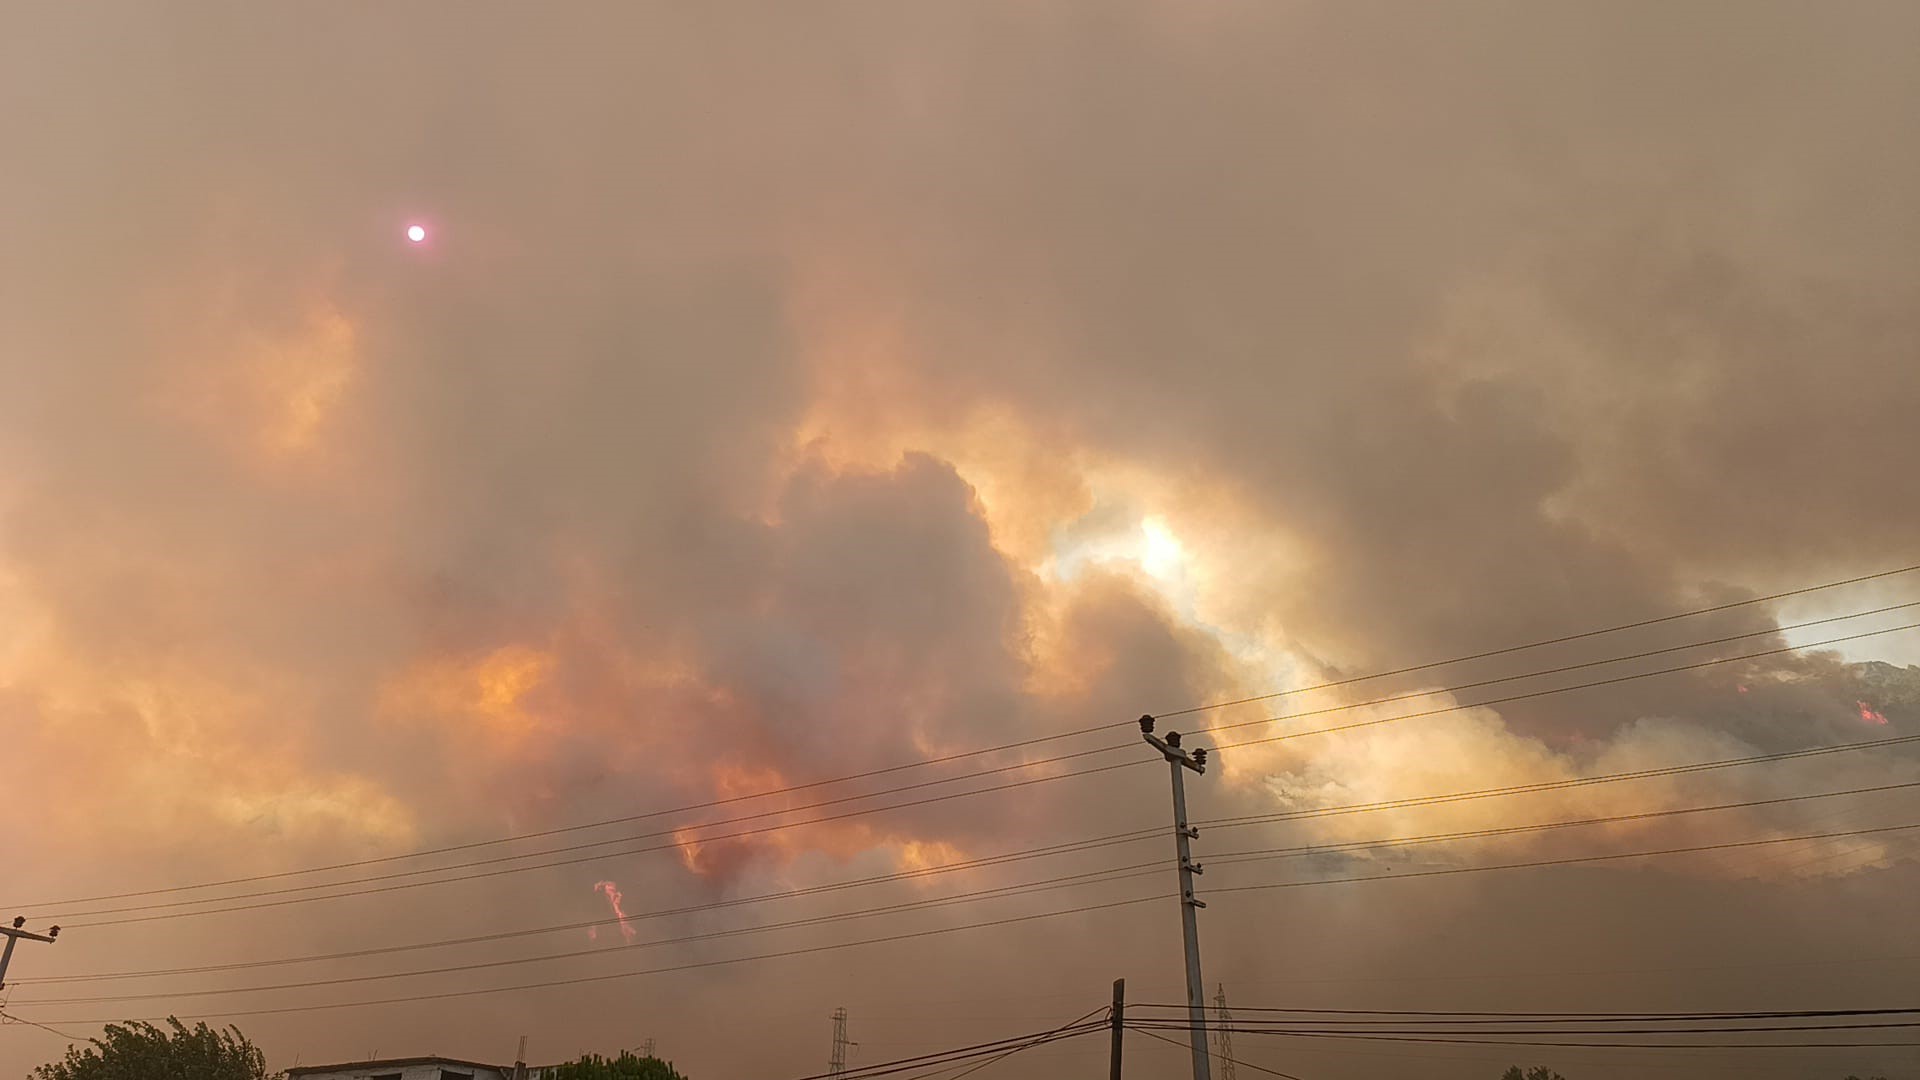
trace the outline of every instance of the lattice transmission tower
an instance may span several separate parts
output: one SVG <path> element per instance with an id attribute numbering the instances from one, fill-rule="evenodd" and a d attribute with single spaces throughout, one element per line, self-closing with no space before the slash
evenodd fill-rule
<path id="1" fill-rule="evenodd" d="M 847 1039 L 847 1024 L 848 1014 L 845 1007 L 838 1007 L 832 1015 L 833 1025 L 833 1037 L 832 1050 L 828 1068 L 828 1076 L 840 1076 L 846 1072 L 849 1049 L 858 1045 Z"/>
<path id="2" fill-rule="evenodd" d="M 1219 1080 L 1236 1080 L 1230 1029 L 1233 1019 L 1228 1007 L 1223 984 L 1217 984 L 1217 992 L 1215 1000 L 1215 1008 L 1218 1024 L 1215 1030 L 1216 1053 L 1220 1060 Z"/>

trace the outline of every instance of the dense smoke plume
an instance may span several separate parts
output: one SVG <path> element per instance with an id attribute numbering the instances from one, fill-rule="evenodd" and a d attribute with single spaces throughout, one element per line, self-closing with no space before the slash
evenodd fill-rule
<path id="1" fill-rule="evenodd" d="M 721 805 L 514 848 L 659 832 L 687 846 L 349 899 L 88 929 L 16 958 L 12 1011 L 50 1021 L 269 1009 L 673 966 L 1045 911 L 1171 888 L 1166 875 L 760 935 L 620 951 L 626 940 L 672 939 L 1159 858 L 1152 844 L 769 905 L 647 914 L 1164 824 L 1164 779 L 1149 765 L 727 839 L 694 825 L 1131 739 L 1127 729 L 747 804 L 733 798 L 1207 702 L 1306 686 L 1906 565 L 1915 560 L 1920 252 L 1920 12 L 1900 4 L 1292 4 L 1144 2 L 315 8 L 197 4 L 20 7 L 0 51 L 0 728 L 8 737 L 4 899 L 48 917 L 144 901 L 54 901 L 362 860 L 694 804 Z M 1884 1003 L 1916 985 L 1877 957 L 1914 953 L 1915 833 L 1894 832 L 1638 862 L 1233 895 L 1207 910 L 1208 970 L 1240 1001 L 1345 1007 L 1770 1008 Z M 1207 819 L 1540 782 L 1910 733 L 1920 717 L 1920 633 L 1889 633 L 1799 654 L 1778 649 L 1920 621 L 1920 609 L 1779 629 L 1920 598 L 1911 574 L 1600 638 L 1182 717 L 1216 744 L 1415 712 L 1433 715 L 1224 751 L 1194 798 Z M 435 1052 L 495 1060 L 526 1030 L 540 1060 L 657 1040 L 694 1077 L 803 1075 L 823 1065 L 827 1011 L 845 1003 L 871 1061 L 1047 1026 L 1094 1006 L 1120 974 L 1148 1001 L 1180 998 L 1172 909 L 1143 905 L 855 949 L 492 996 L 242 1019 L 276 1064 Z M 1920 779 L 1920 756 L 1893 748 L 1745 769 L 1205 833 L 1203 851 L 1359 841 L 1905 784 Z M 1216 869 L 1219 886 L 1839 832 L 1915 821 L 1913 788 Z M 146 982 L 35 983 L 41 977 L 260 959 L 605 918 L 610 900 L 629 922 L 471 949 Z M 338 977 L 592 948 L 607 955 L 392 983 L 91 1004 L 40 1001 Z M 1383 1062 L 1349 1047 L 1254 1046 L 1244 1051 L 1320 1079 L 1376 1075 Z M 1739 653 L 1774 653 L 1730 665 L 1451 712 L 1496 697 Z M 1910 1048 L 1788 1061 L 1794 1076 L 1914 1070 Z M 1470 692 L 1453 685 L 1726 637 L 1724 644 Z M 1073 1042 L 1000 1065 L 1009 1080 L 1089 1067 L 1099 1048 Z M 58 1056 L 57 1038 L 17 1026 L 0 1032 L 0 1070 Z M 1568 1052 L 1568 1076 L 1640 1076 L 1646 1054 Z M 1418 1067 L 1436 1077 L 1498 1075 L 1451 1047 Z M 1754 1076 L 1781 1062 L 1702 1055 L 1703 1075 Z M 996 775 L 995 784 L 1122 759 L 1117 755 Z"/>

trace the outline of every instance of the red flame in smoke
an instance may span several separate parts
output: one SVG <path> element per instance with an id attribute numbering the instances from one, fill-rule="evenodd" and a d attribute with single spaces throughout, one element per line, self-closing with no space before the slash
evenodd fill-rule
<path id="1" fill-rule="evenodd" d="M 1870 704 L 1864 701 L 1856 701 L 1856 705 L 1859 711 L 1859 715 L 1863 722 L 1881 725 L 1887 724 L 1888 720 L 1882 713 L 1872 708 Z"/>
<path id="2" fill-rule="evenodd" d="M 631 942 L 635 934 L 633 927 L 628 923 L 626 915 L 622 908 L 622 893 L 612 881 L 600 881 L 595 884 L 594 889 L 605 894 L 612 912 L 619 922 L 622 934 L 626 941 Z"/>

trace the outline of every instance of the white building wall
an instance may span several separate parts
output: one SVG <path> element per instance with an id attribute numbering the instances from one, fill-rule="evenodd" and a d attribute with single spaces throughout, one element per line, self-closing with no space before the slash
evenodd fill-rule
<path id="1" fill-rule="evenodd" d="M 444 1080 L 458 1080 L 463 1076 L 471 1076 L 472 1080 L 511 1080 L 510 1070 L 506 1072 L 497 1069 L 446 1062 L 419 1064 L 397 1067 L 373 1062 L 319 1072 L 300 1071 L 297 1075 L 298 1080 L 373 1080 L 399 1075 L 400 1080 Z"/>

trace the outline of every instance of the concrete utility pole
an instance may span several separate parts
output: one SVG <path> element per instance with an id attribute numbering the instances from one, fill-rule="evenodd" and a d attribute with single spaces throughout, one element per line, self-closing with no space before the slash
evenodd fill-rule
<path id="1" fill-rule="evenodd" d="M 0 991 L 5 988 L 5 975 L 18 940 L 22 938 L 51 943 L 57 938 L 60 928 L 56 926 L 51 927 L 48 933 L 43 935 L 23 930 L 26 918 L 18 915 L 13 921 L 11 927 L 0 927 L 0 935 L 5 935 L 7 939 L 3 950 L 0 950 Z"/>
<path id="2" fill-rule="evenodd" d="M 1190 1028 L 1189 1036 L 1194 1080 L 1211 1080 L 1210 1060 L 1206 1022 L 1206 1004 L 1201 968 L 1196 916 L 1197 909 L 1207 906 L 1195 896 L 1193 878 L 1203 872 L 1201 866 L 1193 862 L 1189 842 L 1199 834 L 1189 823 L 1184 795 L 1184 770 L 1205 774 L 1206 751 L 1203 747 L 1190 752 L 1181 748 L 1181 734 L 1169 731 L 1164 740 L 1154 734 L 1155 717 L 1143 714 L 1139 721 L 1144 740 L 1160 752 L 1170 764 Z"/>
<path id="3" fill-rule="evenodd" d="M 847 1024 L 848 1014 L 845 1007 L 838 1007 L 832 1015 L 834 1025 L 832 1051 L 828 1071 L 829 1076 L 843 1075 L 846 1071 L 849 1048 L 857 1045 L 847 1039 Z"/>
<path id="4" fill-rule="evenodd" d="M 1122 1080 L 1122 1061 L 1125 996 L 1125 979 L 1117 979 L 1113 984 L 1113 994 L 1110 1015 L 1111 1042 L 1110 1055 L 1110 1080 Z"/>
<path id="5" fill-rule="evenodd" d="M 1221 1080 L 1236 1080 L 1235 1064 L 1231 1040 L 1232 1015 L 1229 1010 L 1223 984 L 1217 984 L 1217 993 L 1215 999 L 1216 1018 L 1220 1026 L 1216 1032 L 1217 1052 L 1221 1062 Z"/>

